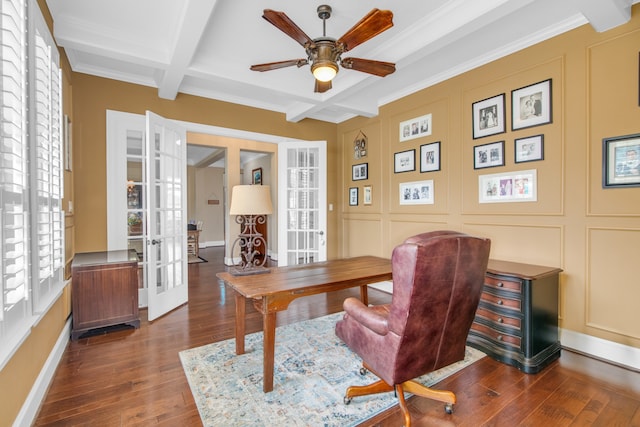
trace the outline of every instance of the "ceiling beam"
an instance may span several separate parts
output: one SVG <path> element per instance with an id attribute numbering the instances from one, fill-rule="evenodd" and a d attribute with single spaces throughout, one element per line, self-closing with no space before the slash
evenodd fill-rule
<path id="1" fill-rule="evenodd" d="M 217 149 L 211 154 L 206 157 L 195 164 L 194 167 L 199 168 L 207 167 L 216 162 L 225 158 L 225 154 L 226 154 L 224 149 Z"/>
<path id="2" fill-rule="evenodd" d="M 577 6 L 581 12 L 588 20 L 594 29 L 598 32 L 603 32 L 623 24 L 629 21 L 631 17 L 631 8 L 632 0 L 578 0 Z"/>
<path id="3" fill-rule="evenodd" d="M 214 8 L 217 2 L 216 0 L 192 0 L 186 2 L 184 14 L 180 20 L 179 27 L 176 31 L 177 36 L 168 61 L 168 66 L 163 72 L 158 82 L 158 96 L 163 99 L 174 100 L 176 97 L 183 79 L 198 47 Z"/>

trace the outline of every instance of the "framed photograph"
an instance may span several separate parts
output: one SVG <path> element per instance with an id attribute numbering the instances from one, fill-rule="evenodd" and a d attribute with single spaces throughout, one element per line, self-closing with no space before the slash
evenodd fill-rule
<path id="1" fill-rule="evenodd" d="M 262 168 L 257 168 L 252 170 L 252 184 L 257 185 L 262 185 Z"/>
<path id="2" fill-rule="evenodd" d="M 534 170 L 514 171 L 510 172 L 479 176 L 479 203 L 523 202 L 528 202 L 537 201 L 537 173 L 535 169 Z"/>
<path id="3" fill-rule="evenodd" d="M 434 187 L 433 180 L 426 180 L 424 181 L 420 181 L 400 183 L 399 188 L 400 205 L 413 205 L 434 204 Z"/>
<path id="4" fill-rule="evenodd" d="M 372 203 L 372 186 L 368 185 L 363 187 L 363 204 L 366 205 L 371 205 Z"/>
<path id="5" fill-rule="evenodd" d="M 353 187 L 349 188 L 349 205 L 352 206 L 357 206 L 358 204 L 358 188 L 356 187 Z"/>
<path id="6" fill-rule="evenodd" d="M 505 165 L 504 152 L 504 141 L 500 141 L 492 143 L 474 146 L 474 169 L 486 168 L 490 167 L 503 166 Z"/>
<path id="7" fill-rule="evenodd" d="M 543 144 L 544 136 L 543 134 L 523 138 L 515 139 L 514 143 L 515 159 L 515 163 L 519 163 L 532 161 L 543 160 L 544 156 Z"/>
<path id="8" fill-rule="evenodd" d="M 353 165 L 352 168 L 352 181 L 364 180 L 368 179 L 368 163 L 363 163 L 361 164 Z"/>
<path id="9" fill-rule="evenodd" d="M 440 171 L 440 142 L 433 142 L 435 143 L 425 144 L 420 146 L 420 171 L 421 173 L 425 172 Z"/>
<path id="10" fill-rule="evenodd" d="M 552 121 L 552 100 L 551 95 L 552 83 L 550 79 L 518 89 L 512 91 L 512 130 L 521 129 L 551 123 Z"/>
<path id="11" fill-rule="evenodd" d="M 603 188 L 616 187 L 636 187 L 640 186 L 640 134 L 633 134 L 624 136 L 608 138 L 603 139 Z"/>
<path id="12" fill-rule="evenodd" d="M 394 154 L 394 173 L 397 173 L 413 171 L 415 170 L 415 149 L 399 152 Z"/>
<path id="13" fill-rule="evenodd" d="M 506 132 L 505 119 L 505 93 L 480 101 L 472 103 L 473 131 L 473 139 L 477 139 L 483 137 Z"/>
<path id="14" fill-rule="evenodd" d="M 401 142 L 421 137 L 431 135 L 432 131 L 432 114 L 429 114 L 401 122 L 399 126 L 399 140 Z"/>

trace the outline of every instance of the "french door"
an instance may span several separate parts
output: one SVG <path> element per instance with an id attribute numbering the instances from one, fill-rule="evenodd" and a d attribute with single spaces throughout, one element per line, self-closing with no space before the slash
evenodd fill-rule
<path id="1" fill-rule="evenodd" d="M 186 215 L 186 130 L 180 126 L 151 112 L 146 112 L 146 179 L 148 191 L 149 215 L 147 246 L 148 317 L 151 321 L 188 301 L 188 287 L 186 239 L 187 222 Z"/>
<path id="2" fill-rule="evenodd" d="M 326 141 L 292 141 L 278 143 L 278 217 L 278 266 L 302 264 L 326 261 Z"/>

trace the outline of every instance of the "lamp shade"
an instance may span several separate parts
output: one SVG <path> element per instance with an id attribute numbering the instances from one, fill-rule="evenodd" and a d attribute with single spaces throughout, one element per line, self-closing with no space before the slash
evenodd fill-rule
<path id="1" fill-rule="evenodd" d="M 238 185 L 233 187 L 232 191 L 230 211 L 229 215 L 263 215 L 272 214 L 273 209 L 270 192 L 270 186 L 256 185 Z"/>

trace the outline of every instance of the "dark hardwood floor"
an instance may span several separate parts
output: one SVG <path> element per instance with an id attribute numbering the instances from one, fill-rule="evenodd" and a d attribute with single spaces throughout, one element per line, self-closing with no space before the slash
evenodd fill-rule
<path id="1" fill-rule="evenodd" d="M 189 303 L 152 322 L 148 322 L 143 309 L 140 329 L 119 330 L 80 339 L 68 344 L 34 426 L 133 426 L 137 425 L 200 426 L 201 422 L 178 356 L 179 351 L 234 337 L 234 299 L 232 293 L 217 281 L 215 273 L 225 268 L 222 262 L 222 248 L 206 248 L 199 254 L 209 262 L 189 265 Z M 487 357 L 439 383 L 438 388 L 453 390 L 457 394 L 458 402 L 452 415 L 446 414 L 441 403 L 421 398 L 409 398 L 413 426 L 640 426 L 640 374 L 564 350 L 561 357 L 538 375 L 528 375 Z M 345 297 L 358 295 L 357 288 L 349 291 L 297 299 L 288 310 L 278 314 L 278 325 L 338 312 Z M 363 424 L 367 426 L 402 426 L 402 417 L 397 407 Z M 247 333 L 261 330 L 261 316 L 248 304 L 247 309 Z M 376 304 L 388 301 L 389 296 L 372 289 L 369 302 Z M 351 404 L 357 404 L 357 397 Z"/>

